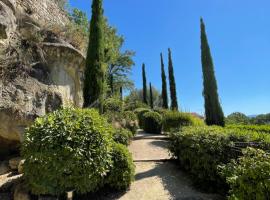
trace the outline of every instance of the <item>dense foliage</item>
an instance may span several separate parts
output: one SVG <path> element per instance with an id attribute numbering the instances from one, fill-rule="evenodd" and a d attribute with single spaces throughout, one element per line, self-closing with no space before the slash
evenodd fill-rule
<path id="1" fill-rule="evenodd" d="M 86 64 L 85 74 L 84 81 L 84 88 L 83 92 L 84 96 L 84 107 L 88 107 L 97 102 L 98 101 L 100 112 L 101 114 L 103 111 L 103 102 L 104 82 L 105 76 L 104 61 L 104 40 L 103 21 L 103 17 L 102 0 L 93 0 L 92 5 L 92 16 L 90 24 L 89 45 L 87 53 Z"/>
<path id="2" fill-rule="evenodd" d="M 113 140 L 118 143 L 122 144 L 126 146 L 129 145 L 130 141 L 131 140 L 133 136 L 132 132 L 128 130 L 123 128 L 118 128 L 120 129 L 116 129 L 113 134 Z"/>
<path id="3" fill-rule="evenodd" d="M 153 101 L 153 97 L 152 86 L 150 82 L 149 87 L 150 101 L 149 100 L 150 104 L 150 108 L 153 109 L 154 107 Z"/>
<path id="4" fill-rule="evenodd" d="M 161 133 L 162 125 L 162 117 L 159 113 L 150 111 L 143 114 L 143 122 L 142 126 L 145 132 L 150 133 L 154 133 L 159 134 Z"/>
<path id="5" fill-rule="evenodd" d="M 140 128 L 142 128 L 143 127 L 144 119 L 143 117 L 145 113 L 152 111 L 148 108 L 137 108 L 134 112 L 137 116 L 139 123 Z"/>
<path id="6" fill-rule="evenodd" d="M 250 118 L 244 114 L 239 112 L 234 112 L 236 113 L 233 113 L 227 116 L 226 119 L 226 124 L 249 124 L 250 122 Z"/>
<path id="7" fill-rule="evenodd" d="M 162 86 L 162 108 L 167 109 L 168 109 L 168 98 L 167 87 L 167 83 L 165 69 L 163 58 L 162 52 L 160 55 L 161 59 L 161 70 Z"/>
<path id="8" fill-rule="evenodd" d="M 225 121 L 223 111 L 219 101 L 218 91 L 217 86 L 217 82 L 215 77 L 214 66 L 208 41 L 205 29 L 205 25 L 202 19 L 201 20 L 201 57 L 203 76 L 203 87 L 204 85 L 203 94 L 205 102 L 205 112 L 206 120 L 205 120 L 207 125 L 216 125 L 223 126 L 225 125 Z"/>
<path id="9" fill-rule="evenodd" d="M 113 156 L 113 165 L 114 167 L 110 172 L 106 180 L 106 183 L 111 187 L 119 190 L 123 190 L 128 188 L 133 180 L 134 180 L 135 167 L 133 163 L 132 157 L 127 148 L 124 146 L 120 144 L 114 144 L 112 158 Z"/>
<path id="10" fill-rule="evenodd" d="M 143 103 L 148 104 L 147 85 L 146 74 L 145 69 L 145 65 L 143 62 L 142 69 L 142 73 L 143 87 Z"/>
<path id="11" fill-rule="evenodd" d="M 189 171 L 194 176 L 194 180 L 207 188 L 215 187 L 221 189 L 226 189 L 225 181 L 219 174 L 217 169 L 219 164 L 220 165 L 229 163 L 232 158 L 236 158 L 238 155 L 232 148 L 235 142 L 258 142 L 259 144 L 258 148 L 265 149 L 269 149 L 270 137 L 268 134 L 246 131 L 235 129 L 216 127 L 199 126 L 197 127 L 188 127 L 182 128 L 182 130 L 176 133 L 172 133 L 170 136 L 171 139 L 170 150 L 175 157 L 179 160 L 180 164 L 184 169 Z"/>
<path id="12" fill-rule="evenodd" d="M 107 112 L 122 112 L 123 108 L 123 104 L 121 100 L 117 97 L 113 97 L 109 98 L 105 100 L 104 101 L 104 110 L 105 114 Z"/>
<path id="13" fill-rule="evenodd" d="M 35 122 L 26 132 L 24 141 L 22 147 L 22 157 L 26 160 L 24 164 L 24 176 L 27 183 L 30 187 L 33 194 L 49 194 L 56 195 L 61 194 L 71 189 L 75 189 L 79 193 L 84 193 L 96 190 L 101 186 L 103 178 L 108 172 L 112 164 L 111 155 L 112 149 L 111 144 L 113 143 L 112 136 L 113 130 L 110 124 L 107 123 L 106 119 L 100 116 L 97 111 L 86 109 L 63 109 L 48 115 L 42 118 L 38 118 Z"/>
<path id="14" fill-rule="evenodd" d="M 171 131 L 175 129 L 179 129 L 185 126 L 198 125 L 204 125 L 203 121 L 200 119 L 195 117 L 188 113 L 184 113 L 175 111 L 168 111 L 163 113 L 163 130 L 166 131 Z"/>
<path id="15" fill-rule="evenodd" d="M 169 80 L 170 89 L 171 103 L 171 109 L 177 111 L 178 111 L 178 105 L 176 89 L 176 85 L 175 81 L 173 65 L 171 51 L 172 50 L 168 49 L 168 58 L 169 62 L 168 66 Z"/>
<path id="16" fill-rule="evenodd" d="M 238 124 L 240 125 L 235 124 L 233 125 L 227 125 L 226 127 L 230 128 L 243 130 L 255 132 L 259 132 L 266 133 L 270 134 L 270 125 L 244 125 Z"/>
<path id="17" fill-rule="evenodd" d="M 229 199 L 234 200 L 242 199 L 249 200 L 263 200 L 270 199 L 270 155 L 263 151 L 250 148 L 247 148 L 244 152 L 244 156 L 239 158 L 237 161 L 233 160 L 227 165 L 220 167 L 221 175 L 226 178 L 227 182 L 230 186 L 231 190 L 230 191 L 230 195 Z"/>

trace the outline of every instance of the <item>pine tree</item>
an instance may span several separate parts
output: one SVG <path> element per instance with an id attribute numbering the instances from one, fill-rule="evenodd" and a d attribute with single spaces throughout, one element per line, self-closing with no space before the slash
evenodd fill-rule
<path id="1" fill-rule="evenodd" d="M 169 77 L 170 90 L 171 100 L 171 109 L 177 111 L 178 111 L 178 105 L 177 98 L 176 87 L 174 73 L 172 58 L 171 51 L 169 47 L 168 51 L 169 63 L 168 67 Z"/>
<path id="2" fill-rule="evenodd" d="M 145 69 L 145 65 L 143 62 L 142 69 L 143 83 L 143 103 L 148 104 L 147 97 L 147 83 Z"/>
<path id="3" fill-rule="evenodd" d="M 202 18 L 201 19 L 201 57 L 203 76 L 203 85 L 204 87 L 203 94 L 205 102 L 205 106 L 206 124 L 209 125 L 216 125 L 223 126 L 225 125 L 224 118 L 224 114 L 221 107 L 219 100 L 216 78 L 215 77 L 214 66 L 208 41 L 205 29 L 205 25 Z"/>
<path id="4" fill-rule="evenodd" d="M 90 24 L 89 46 L 88 47 L 86 62 L 85 74 L 84 87 L 84 107 L 89 107 L 98 100 L 99 104 L 100 112 L 104 111 L 103 110 L 103 98 L 104 76 L 103 64 L 104 58 L 104 47 L 103 28 L 102 23 L 103 17 L 102 0 L 93 0 L 92 7 L 92 16 Z"/>
<path id="5" fill-rule="evenodd" d="M 150 106 L 152 110 L 154 108 L 153 101 L 153 96 L 152 87 L 151 83 L 149 83 L 150 97 Z"/>
<path id="6" fill-rule="evenodd" d="M 162 106 L 164 109 L 168 109 L 168 101 L 167 86 L 167 82 L 166 78 L 165 69 L 163 58 L 162 52 L 160 55 L 161 59 L 161 70 L 162 86 Z"/>

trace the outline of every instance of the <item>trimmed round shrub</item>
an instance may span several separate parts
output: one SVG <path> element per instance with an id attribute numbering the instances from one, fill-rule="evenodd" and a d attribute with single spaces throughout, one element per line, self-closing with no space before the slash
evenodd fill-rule
<path id="1" fill-rule="evenodd" d="M 143 117 L 144 122 L 143 123 L 143 128 L 145 132 L 150 133 L 155 133 L 159 134 L 161 133 L 162 125 L 162 118 L 160 114 L 156 112 L 148 112 L 144 114 Z"/>
<path id="2" fill-rule="evenodd" d="M 139 127 L 142 128 L 143 128 L 143 121 L 144 123 L 143 115 L 146 113 L 152 111 L 150 109 L 146 108 L 139 108 L 134 111 L 134 112 L 137 116 L 139 123 Z"/>
<path id="3" fill-rule="evenodd" d="M 104 112 L 122 112 L 123 108 L 123 105 L 122 101 L 118 98 L 109 98 L 105 100 L 104 105 Z"/>
<path id="4" fill-rule="evenodd" d="M 113 139 L 112 141 L 113 128 L 107 123 L 106 119 L 99 115 L 98 111 L 91 109 L 75 109 L 69 108 L 56 111 L 42 118 L 38 118 L 32 126 L 27 129 L 22 147 L 22 157 L 26 160 L 24 164 L 24 177 L 33 194 L 46 194 L 57 195 L 62 194 L 69 190 L 74 190 L 81 194 L 97 190 L 102 184 L 104 178 L 109 171 L 112 164 L 112 158 L 111 156 Z"/>
<path id="5" fill-rule="evenodd" d="M 116 142 L 127 146 L 130 142 L 130 141 L 133 136 L 132 132 L 126 129 L 122 128 L 120 129 L 116 129 L 114 133 L 113 134 L 113 140 Z"/>
<path id="6" fill-rule="evenodd" d="M 120 144 L 115 143 L 113 149 L 113 167 L 110 172 L 106 180 L 106 183 L 112 188 L 114 188 L 120 190 L 124 190 L 128 188 L 133 180 L 134 180 L 135 167 L 133 161 L 131 153 L 128 151 L 127 147 L 121 144 Z"/>
<path id="7" fill-rule="evenodd" d="M 168 111 L 170 112 L 165 112 L 163 116 L 163 130 L 168 132 L 174 129 L 180 129 L 181 127 L 195 125 L 202 125 L 204 124 L 203 121 L 198 118 L 195 117 L 188 113 L 184 113 L 175 111 Z"/>

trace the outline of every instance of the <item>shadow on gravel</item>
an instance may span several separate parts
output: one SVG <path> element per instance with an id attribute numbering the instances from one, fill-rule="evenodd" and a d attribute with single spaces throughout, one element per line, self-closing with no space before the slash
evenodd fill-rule
<path id="1" fill-rule="evenodd" d="M 156 163 L 156 167 L 148 171 L 137 174 L 136 173 L 135 180 L 137 181 L 155 176 L 160 178 L 164 187 L 170 194 L 173 199 L 182 200 L 220 200 L 225 199 L 217 195 L 209 195 L 202 193 L 198 191 L 192 186 L 192 182 L 189 176 L 183 172 L 178 168 L 174 162 L 177 162 L 175 161 L 168 161 L 170 162 Z"/>
<path id="2" fill-rule="evenodd" d="M 154 146 L 167 149 L 169 144 L 168 141 L 164 140 L 154 140 L 156 141 L 151 141 L 150 144 Z"/>

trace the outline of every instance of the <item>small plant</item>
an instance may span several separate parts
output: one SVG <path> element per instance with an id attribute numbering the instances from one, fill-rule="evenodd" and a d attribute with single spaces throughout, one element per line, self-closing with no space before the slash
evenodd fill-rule
<path id="1" fill-rule="evenodd" d="M 105 118 L 101 117 L 97 111 L 92 109 L 75 109 L 69 108 L 56 111 L 42 118 L 38 118 L 32 126 L 26 131 L 24 141 L 22 145 L 22 156 L 26 160 L 24 164 L 24 177 L 33 194 L 44 194 L 59 195 L 64 193 L 69 190 L 76 190 L 77 193 L 85 193 L 97 190 L 102 184 L 104 178 L 109 171 L 112 164 L 112 157 L 111 159 L 112 148 L 111 144 L 113 143 L 112 136 L 113 130 L 110 124 L 108 124 Z"/>
<path id="2" fill-rule="evenodd" d="M 132 157 L 126 146 L 125 146 L 121 144 L 114 144 L 113 147 L 113 155 L 112 153 L 113 159 L 113 167 L 105 181 L 110 187 L 120 190 L 123 190 L 128 188 L 133 180 L 134 180 L 135 167 L 133 163 Z"/>
<path id="3" fill-rule="evenodd" d="M 126 129 L 122 128 L 118 129 L 117 128 L 113 134 L 113 138 L 115 142 L 128 146 L 126 145 L 129 145 L 130 141 L 133 136 L 132 132 Z"/>
<path id="4" fill-rule="evenodd" d="M 162 125 L 162 118 L 160 114 L 156 112 L 146 112 L 143 116 L 143 120 L 144 120 L 143 124 L 143 128 L 145 132 L 150 133 L 155 133 L 159 134 L 161 133 Z"/>

